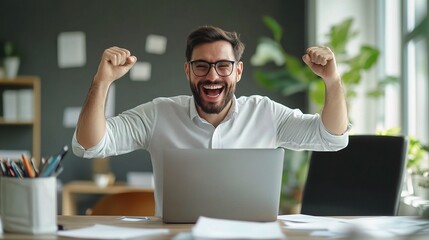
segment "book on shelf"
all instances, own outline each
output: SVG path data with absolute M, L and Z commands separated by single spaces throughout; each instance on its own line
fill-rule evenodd
M 34 91 L 31 89 L 19 89 L 17 90 L 5 90 L 3 93 L 3 118 L 7 121 L 32 121 L 34 116 L 33 103 L 33 97 Z
M 21 158 L 22 154 L 24 154 L 28 157 L 32 155 L 31 154 L 30 151 L 26 150 L 4 150 L 0 149 L 0 160 L 5 160 L 9 159 L 14 161 L 22 159 Z

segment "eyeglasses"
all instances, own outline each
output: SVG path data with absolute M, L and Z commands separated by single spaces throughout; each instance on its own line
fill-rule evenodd
M 226 77 L 231 75 L 236 61 L 223 60 L 215 62 L 210 62 L 203 60 L 193 60 L 195 61 L 191 61 L 187 62 L 191 65 L 191 68 L 195 76 L 199 77 L 203 77 L 207 75 L 210 71 L 213 64 L 214 68 L 218 75 L 222 77 Z

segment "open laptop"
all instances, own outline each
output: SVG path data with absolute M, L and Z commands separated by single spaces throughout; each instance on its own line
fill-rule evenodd
M 163 207 L 163 222 L 168 223 L 195 223 L 199 216 L 227 219 L 251 221 L 275 221 L 278 215 L 282 175 L 283 169 L 284 149 L 180 149 L 168 150 L 164 152 Z

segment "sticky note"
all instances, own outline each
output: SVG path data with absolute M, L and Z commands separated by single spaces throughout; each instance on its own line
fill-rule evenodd
M 60 68 L 81 67 L 86 64 L 86 41 L 84 32 L 63 32 L 58 35 L 58 45 L 57 43 L 58 51 L 58 65 Z
M 154 54 L 164 54 L 166 50 L 167 40 L 167 38 L 163 36 L 159 35 L 152 35 L 154 34 L 147 36 L 145 48 L 146 52 Z
M 147 81 L 150 79 L 151 75 L 151 64 L 148 62 L 137 62 L 130 71 L 130 79 L 134 81 Z

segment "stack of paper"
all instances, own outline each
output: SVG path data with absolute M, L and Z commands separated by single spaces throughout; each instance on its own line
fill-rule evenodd
M 285 236 L 282 232 L 280 225 L 276 222 L 266 222 L 268 223 L 254 222 L 242 221 L 230 220 L 216 219 L 204 217 L 199 217 L 198 221 L 192 231 L 193 238 L 227 239 L 285 239 Z
M 365 217 L 348 219 L 344 219 L 328 217 L 320 217 L 298 214 L 293 215 L 287 215 L 279 216 L 278 219 L 284 222 L 286 228 L 292 230 L 303 230 L 312 231 L 311 236 L 336 237 L 345 237 L 353 235 L 363 236 L 369 239 L 390 238 L 398 236 L 407 236 L 413 234 L 429 234 L 429 221 L 412 216 L 379 217 Z

